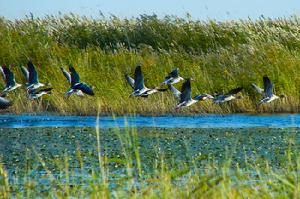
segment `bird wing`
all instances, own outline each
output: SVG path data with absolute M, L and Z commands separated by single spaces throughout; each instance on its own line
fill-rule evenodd
M 266 97 L 271 97 L 273 93 L 273 86 L 270 80 L 267 76 L 265 76 L 263 77 L 264 89 Z
M 28 76 L 28 83 L 31 84 L 35 84 L 39 83 L 38 76 L 37 72 L 34 65 L 33 64 L 31 60 L 29 60 L 27 64 L 28 68 L 29 75 Z
M 233 95 L 238 93 L 244 88 L 242 87 L 238 87 L 236 88 L 231 90 L 226 94 L 224 95 Z
M 47 93 L 51 91 L 52 90 L 54 89 L 51 87 L 39 87 L 41 88 L 33 89 L 29 89 L 27 90 L 28 94 L 35 95 L 36 95 L 42 92 L 47 92 Z
M 256 85 L 257 84 L 252 83 L 251 86 L 252 88 L 256 90 L 259 94 L 263 95 L 264 91 L 263 89 Z
M 179 69 L 177 68 L 173 70 L 165 77 L 165 80 L 172 78 L 174 78 L 178 77 Z
M 78 84 L 77 84 L 73 87 L 71 88 L 75 89 L 80 90 L 84 93 L 89 94 L 87 95 L 91 95 L 93 96 L 94 94 L 93 89 L 90 87 L 92 86 L 90 86 L 85 83 L 80 83 Z
M 71 74 L 66 70 L 62 67 L 60 68 L 63 74 L 66 78 L 69 84 L 71 85 Z
M 140 65 L 136 67 L 134 77 L 134 90 L 138 90 L 137 89 L 141 90 L 145 87 L 144 84 L 144 78 L 141 70 L 141 66 Z
M 179 103 L 180 103 L 191 100 L 192 99 L 191 96 L 191 86 L 190 79 L 187 79 L 183 84 L 181 90 L 180 99 Z
M 126 73 L 125 78 L 130 86 L 134 89 L 134 84 L 135 82 L 133 78 L 132 78 L 127 74 Z
M 11 101 L 8 100 L 2 97 L 0 97 L 0 109 L 5 109 L 12 105 Z
M 6 83 L 6 87 L 14 86 L 16 84 L 14 75 L 11 71 L 7 66 L 2 66 L 2 70 L 5 76 Z
M 21 65 L 20 66 L 21 71 L 25 78 L 28 83 L 29 80 L 29 71 L 26 69 L 27 68 Z
M 78 74 L 73 66 L 74 65 L 69 65 L 69 69 L 71 77 L 71 87 L 72 87 L 76 84 L 80 83 L 80 79 L 79 74 Z
M 2 67 L 4 66 L 0 67 L 0 71 L 3 77 L 4 82 L 6 83 L 6 77 Z
M 180 99 L 181 92 L 175 88 L 175 87 L 170 84 L 168 84 L 168 86 L 171 91 L 176 98 Z
M 45 88 L 40 88 L 36 90 L 38 92 L 36 93 L 45 92 L 49 92 L 53 90 L 53 88 L 52 87 L 49 87 Z

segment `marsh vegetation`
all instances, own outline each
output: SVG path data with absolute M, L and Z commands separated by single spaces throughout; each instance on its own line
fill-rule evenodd
M 298 73 L 300 64 L 299 53 L 300 44 L 299 17 L 295 16 L 278 19 L 262 18 L 256 21 L 248 20 L 218 22 L 213 20 L 205 21 L 195 21 L 188 17 L 182 18 L 167 16 L 162 19 L 155 16 L 143 15 L 137 18 L 123 19 L 114 16 L 97 19 L 92 19 L 70 15 L 56 17 L 50 16 L 42 19 L 31 17 L 22 20 L 10 21 L 0 18 L 0 64 L 11 64 L 18 81 L 23 80 L 19 68 L 20 64 L 26 64 L 29 57 L 36 64 L 42 82 L 51 82 L 54 88 L 53 95 L 37 101 L 27 101 L 25 92 L 12 94 L 10 98 L 15 99 L 15 105 L 7 111 L 16 113 L 27 112 L 43 112 L 48 111 L 69 114 L 96 115 L 99 106 L 102 114 L 164 114 L 173 113 L 176 102 L 171 93 L 158 94 L 145 99 L 130 99 L 128 96 L 131 90 L 124 80 L 124 73 L 133 73 L 136 64 L 142 64 L 148 86 L 157 86 L 162 82 L 165 75 L 175 67 L 180 68 L 181 76 L 194 78 L 193 92 L 198 93 L 208 92 L 209 93 L 226 91 L 242 85 L 245 89 L 242 94 L 245 98 L 220 106 L 205 102 L 181 112 L 185 114 L 204 113 L 259 112 L 298 112 L 300 95 L 299 94 L 300 81 Z M 65 98 L 64 93 L 68 87 L 68 83 L 64 79 L 59 67 L 66 66 L 71 63 L 76 67 L 82 79 L 94 86 L 96 96 L 78 100 L 76 96 L 69 99 Z M 275 85 L 275 93 L 285 94 L 287 98 L 266 106 L 256 107 L 259 97 L 249 85 L 254 82 L 261 82 L 261 78 L 266 73 Z

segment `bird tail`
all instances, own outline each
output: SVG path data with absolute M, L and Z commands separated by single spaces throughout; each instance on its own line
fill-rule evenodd
M 44 92 L 48 94 L 52 94 L 52 92 L 53 88 L 51 87 L 47 88 L 43 88 L 39 89 L 39 92 Z
M 168 88 L 158 88 L 157 90 L 160 92 L 164 92 L 168 90 Z

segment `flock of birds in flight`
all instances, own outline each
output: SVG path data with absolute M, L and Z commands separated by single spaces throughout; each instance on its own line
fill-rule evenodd
M 24 76 L 26 80 L 25 86 L 29 100 L 33 100 L 39 98 L 44 95 L 51 94 L 53 87 L 49 84 L 40 83 L 39 79 L 38 74 L 31 60 L 29 60 L 27 64 L 27 68 L 23 66 L 20 66 L 21 71 Z M 71 64 L 69 67 L 69 72 L 61 66 L 61 71 L 66 78 L 71 88 L 65 93 L 68 98 L 73 93 L 79 96 L 85 96 L 83 94 L 94 95 L 92 87 L 85 83 L 80 81 L 80 78 L 74 67 Z M 12 102 L 6 98 L 9 93 L 22 86 L 23 85 L 16 83 L 15 76 L 11 70 L 7 66 L 3 65 L 0 68 L 5 83 L 5 87 L 1 94 L 0 101 L 0 108 L 5 109 L 12 105 Z
M 191 92 L 191 82 L 192 78 L 182 78 L 179 74 L 179 69 L 177 68 L 173 70 L 166 76 L 164 81 L 160 87 L 149 88 L 145 86 L 143 73 L 140 66 L 135 67 L 134 79 L 127 74 L 126 73 L 125 78 L 130 86 L 132 87 L 133 91 L 130 95 L 130 97 L 147 97 L 152 94 L 165 91 L 170 90 L 178 100 L 178 103 L 175 109 L 178 110 L 183 107 L 191 106 L 197 102 L 211 99 L 214 103 L 218 104 L 241 98 L 242 97 L 235 95 L 242 91 L 243 87 L 237 87 L 224 94 L 209 94 L 205 93 L 196 95 L 197 96 L 192 97 Z M 27 68 L 23 66 L 19 66 L 26 80 L 25 86 L 27 93 L 29 99 L 33 100 L 47 94 L 51 94 L 53 87 L 49 84 L 40 83 L 39 81 L 38 74 L 31 60 L 29 60 L 27 64 Z M 70 86 L 69 90 L 64 94 L 68 97 L 74 94 L 83 97 L 85 94 L 93 96 L 94 94 L 92 87 L 85 83 L 80 81 L 80 77 L 73 66 L 69 64 L 69 72 L 61 66 L 61 71 L 67 80 Z M 0 67 L 1 74 L 3 74 L 3 78 L 6 84 L 4 89 L 1 94 L 0 101 L 0 108 L 5 109 L 12 105 L 12 102 L 7 98 L 8 93 L 22 86 L 16 82 L 14 74 L 7 66 L 4 65 Z M 273 86 L 270 80 L 266 75 L 263 79 L 264 88 L 263 89 L 253 83 L 251 85 L 262 97 L 258 104 L 262 104 L 269 103 L 277 99 L 285 97 L 285 95 L 276 96 L 273 92 Z M 180 91 L 178 90 L 172 85 L 184 80 Z M 168 86 L 168 89 L 163 87 Z
M 235 88 L 224 94 L 213 94 L 213 95 L 205 93 L 196 95 L 197 96 L 192 97 L 191 92 L 191 82 L 192 78 L 184 78 L 179 75 L 179 69 L 177 68 L 173 70 L 165 77 L 165 81 L 160 85 L 163 86 L 167 85 L 168 89 L 161 88 L 157 87 L 151 88 L 147 88 L 144 83 L 144 78 L 141 70 L 141 66 L 137 66 L 134 74 L 134 78 L 132 78 L 126 73 L 125 77 L 130 86 L 132 87 L 133 91 L 129 96 L 134 96 L 147 97 L 151 94 L 158 92 L 163 92 L 169 89 L 174 95 L 178 99 L 178 103 L 175 109 L 178 110 L 183 107 L 191 106 L 197 102 L 202 101 L 209 99 L 213 100 L 214 103 L 218 104 L 227 102 L 235 99 L 239 99 L 242 97 L 235 95 L 242 91 L 243 87 L 239 87 Z M 262 104 L 269 103 L 277 99 L 286 97 L 283 95 L 276 96 L 273 92 L 273 85 L 270 80 L 267 76 L 263 76 L 263 81 L 264 87 L 263 89 L 253 83 L 251 85 L 262 97 L 258 104 L 258 105 Z M 172 85 L 179 82 L 184 81 L 181 88 L 181 91 L 178 90 Z

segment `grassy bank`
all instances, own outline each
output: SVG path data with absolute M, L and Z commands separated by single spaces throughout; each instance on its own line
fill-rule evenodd
M 224 22 L 208 21 L 193 21 L 188 17 L 184 18 L 168 17 L 159 20 L 156 16 L 144 16 L 134 19 L 120 19 L 116 17 L 103 18 L 95 20 L 69 15 L 70 16 L 50 17 L 42 19 L 30 18 L 14 22 L 0 19 L 0 64 L 13 64 L 12 70 L 16 73 L 18 82 L 24 81 L 18 69 L 18 64 L 25 64 L 30 57 L 39 69 L 41 82 L 50 82 L 54 87 L 53 95 L 38 101 L 28 101 L 24 91 L 9 95 L 15 101 L 15 105 L 7 111 L 16 113 L 53 111 L 62 114 L 96 114 L 99 106 L 102 114 L 133 114 L 164 114 L 173 113 L 176 102 L 173 96 L 169 93 L 157 94 L 145 99 L 136 98 L 132 99 L 128 97 L 131 91 L 124 79 L 125 71 L 133 74 L 135 65 L 142 63 L 146 85 L 150 87 L 159 85 L 163 80 L 165 75 L 174 67 L 179 67 L 181 75 L 185 77 L 192 77 L 196 80 L 192 82 L 193 95 L 202 92 L 226 91 L 237 86 L 244 86 L 243 99 L 219 106 L 208 102 L 200 103 L 182 111 L 183 114 L 206 113 L 261 112 L 298 112 L 300 103 L 300 80 L 298 72 L 300 68 L 300 18 L 295 16 L 289 18 L 273 20 L 267 19 Z M 74 64 L 81 76 L 82 80 L 94 86 L 96 96 L 79 99 L 76 95 L 67 100 L 63 95 L 69 86 L 58 68 L 61 66 L 66 66 L 70 63 Z M 266 73 L 274 83 L 275 92 L 279 94 L 283 93 L 289 97 L 275 103 L 257 108 L 256 104 L 260 97 L 250 87 L 250 83 L 256 82 L 262 85 L 262 77 Z
M 299 146 L 299 129 L 162 129 L 145 128 L 139 129 L 110 129 L 98 131 L 92 128 L 29 128 L 25 129 L 0 129 L 0 145 L 1 162 L 0 173 L 0 197 L 29 198 L 43 197 L 56 198 L 76 197 L 83 198 L 217 198 L 299 198 L 299 192 Z

